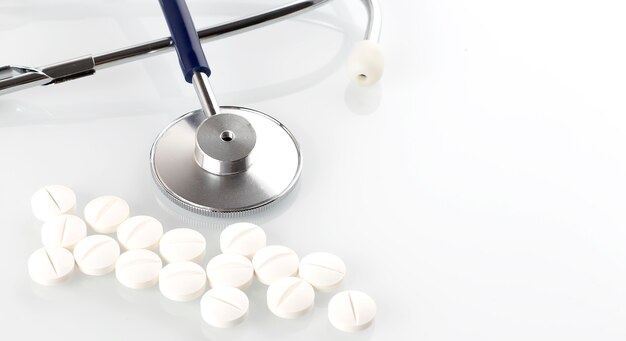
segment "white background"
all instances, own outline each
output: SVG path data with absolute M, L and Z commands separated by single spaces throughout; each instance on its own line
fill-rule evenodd
M 624 340 L 626 336 L 626 100 L 626 25 L 623 1 L 381 0 L 385 16 L 382 40 L 387 59 L 386 75 L 378 86 L 364 90 L 349 84 L 344 72 L 346 55 L 362 33 L 364 13 L 357 1 L 335 1 L 328 6 L 289 21 L 204 46 L 214 73 L 212 81 L 220 103 L 247 106 L 269 113 L 288 126 L 302 145 L 305 161 L 300 185 L 285 201 L 267 212 L 246 218 L 263 226 L 271 244 L 287 244 L 301 255 L 320 250 L 336 253 L 346 261 L 348 272 L 344 287 L 366 291 L 377 300 L 379 311 L 373 328 L 351 336 L 334 330 L 327 321 L 326 308 L 330 295 L 318 295 L 314 313 L 297 321 L 285 321 L 270 315 L 265 305 L 265 288 L 259 284 L 249 290 L 251 313 L 245 324 L 230 330 L 213 329 L 201 321 L 198 302 L 183 304 L 166 301 L 155 288 L 137 292 L 120 286 L 112 274 L 102 277 L 75 276 L 70 283 L 52 288 L 37 286 L 27 277 L 27 257 L 40 246 L 39 223 L 30 212 L 30 196 L 38 187 L 55 183 L 68 185 L 77 191 L 80 212 L 89 199 L 110 193 L 128 199 L 133 214 L 154 215 L 168 228 L 195 227 L 208 238 L 208 257 L 217 254 L 219 231 L 234 220 L 202 218 L 179 210 L 158 194 L 149 174 L 148 153 L 154 138 L 169 121 L 198 107 L 192 87 L 182 81 L 174 53 L 101 71 L 93 77 L 0 97 L 0 226 L 1 230 L 0 337 L 5 340 L 118 340 L 136 338 L 153 340 Z M 42 65 L 85 54 L 102 52 L 166 35 L 167 31 L 156 0 L 81 1 L 5 0 L 0 5 L 0 64 Z M 190 0 L 197 27 L 204 27 L 281 4 L 280 0 L 246 1 Z

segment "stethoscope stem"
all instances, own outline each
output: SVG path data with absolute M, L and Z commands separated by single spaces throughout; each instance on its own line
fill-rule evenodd
M 211 117 L 220 113 L 220 108 L 218 104 L 213 91 L 210 85 L 209 78 L 204 72 L 198 71 L 194 71 L 192 78 L 192 83 L 194 87 L 202 108 L 207 117 Z

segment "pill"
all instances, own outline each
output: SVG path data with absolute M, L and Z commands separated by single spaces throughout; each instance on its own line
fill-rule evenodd
M 250 258 L 252 258 L 257 251 L 266 246 L 266 236 L 264 231 L 258 226 L 251 223 L 242 222 L 233 224 L 223 230 L 220 236 L 220 247 L 223 254 L 238 254 Z
M 52 218 L 44 223 L 41 229 L 41 239 L 44 246 L 47 247 L 56 246 L 63 247 L 71 251 L 78 242 L 86 237 L 87 233 L 86 223 L 79 217 L 72 215 L 61 215 Z
M 183 302 L 194 300 L 202 295 L 206 287 L 207 278 L 204 269 L 196 263 L 188 261 L 181 261 L 168 264 L 160 271 L 159 278 L 159 288 L 162 294 L 167 298 L 174 301 Z
M 28 263 L 28 269 L 30 277 L 37 283 L 43 285 L 54 285 L 62 282 L 68 279 L 73 272 L 74 268 L 74 258 L 71 252 L 64 248 L 56 246 L 37 249 L 29 258 Z
M 56 216 L 64 214 L 71 213 L 75 210 L 76 202 L 76 198 L 75 194 L 71 189 L 64 186 L 56 185 L 51 185 L 40 189 L 35 192 L 31 199 L 32 210 L 35 217 L 42 221 L 46 221 Z
M 300 263 L 298 275 L 309 283 L 316 289 L 323 292 L 328 292 L 337 289 L 341 284 L 344 278 L 346 270 L 345 263 L 338 257 L 332 254 L 324 252 L 316 252 L 303 257 Z
M 206 269 L 207 277 L 212 288 L 221 287 L 232 287 L 242 289 L 248 287 L 252 282 L 254 275 L 254 270 L 251 261 L 247 258 L 241 255 L 229 254 L 220 254 L 211 259 L 208 263 Z
M 375 317 L 377 308 L 373 299 L 365 293 L 358 291 L 343 291 L 332 297 L 328 305 L 328 316 L 331 323 L 334 327 L 342 331 L 349 332 L 354 332 L 365 329 L 371 325 Z
M 84 216 L 88 225 L 98 233 L 113 233 L 117 231 L 118 226 L 128 218 L 129 214 L 129 207 L 127 201 L 115 196 L 101 196 L 89 202 L 84 209 Z
M 104 235 L 91 235 L 77 243 L 74 249 L 74 257 L 79 268 L 84 274 L 97 276 L 106 274 L 110 272 L 115 268 L 115 264 L 120 254 L 120 248 L 117 242 L 111 237 Z
M 292 250 L 284 246 L 272 245 L 263 248 L 256 252 L 252 261 L 256 276 L 262 284 L 270 285 L 277 280 L 282 278 L 296 275 L 298 271 L 299 259 L 296 253 Z
M 270 311 L 279 317 L 287 319 L 293 319 L 304 315 L 313 309 L 315 294 L 313 287 L 308 283 L 302 279 L 297 277 L 287 277 L 278 280 L 269 286 L 267 293 L 267 304 Z
M 197 262 L 201 261 L 205 254 L 206 246 L 206 241 L 203 235 L 193 229 L 185 228 L 177 228 L 164 233 L 160 241 L 160 253 L 164 260 L 168 262 L 187 261 L 192 261 Z
M 230 287 L 221 287 L 211 289 L 205 293 L 201 300 L 201 315 L 205 322 L 215 327 L 222 328 L 226 328 L 234 326 L 242 322 L 247 316 L 249 308 L 249 300 L 246 294 L 239 289 Z
M 117 238 L 122 247 L 127 250 L 136 249 L 144 249 L 155 250 L 158 246 L 159 241 L 163 233 L 163 228 L 161 223 L 155 218 L 148 216 L 135 216 L 124 221 L 119 227 L 117 231 Z
M 161 258 L 155 253 L 151 251 L 143 249 L 135 249 L 122 253 L 115 264 L 116 277 L 120 283 L 129 288 L 139 289 L 151 287 L 157 283 L 162 266 Z

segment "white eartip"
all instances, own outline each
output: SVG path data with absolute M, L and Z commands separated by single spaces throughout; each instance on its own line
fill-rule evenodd
M 380 45 L 373 41 L 365 40 L 357 43 L 354 47 L 348 61 L 348 71 L 351 79 L 352 79 L 358 84 L 364 86 L 369 86 L 378 82 L 383 75 L 384 67 L 384 57 Z

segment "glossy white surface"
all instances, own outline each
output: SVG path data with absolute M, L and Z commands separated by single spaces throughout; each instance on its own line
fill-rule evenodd
M 149 174 L 148 153 L 154 138 L 173 118 L 199 107 L 191 86 L 183 82 L 173 53 L 99 72 L 97 76 L 0 97 L 1 217 L 3 233 L 0 256 L 21 261 L 2 263 L 0 318 L 6 338 L 82 340 L 88 331 L 100 330 L 95 339 L 206 340 L 591 340 L 614 341 L 626 339 L 626 152 L 626 83 L 624 2 L 608 0 L 593 1 L 532 0 L 521 2 L 486 0 L 381 0 L 385 16 L 382 39 L 387 65 L 381 84 L 367 90 L 348 85 L 345 62 L 353 43 L 362 35 L 351 19 L 363 20 L 357 3 L 345 0 L 290 21 L 203 46 L 214 70 L 212 84 L 221 103 L 249 106 L 268 113 L 283 122 L 300 141 L 305 159 L 301 182 L 283 204 L 245 220 L 261 225 L 270 243 L 287 245 L 302 256 L 321 249 L 341 256 L 349 270 L 343 288 L 365 291 L 376 301 L 378 310 L 374 326 L 360 334 L 345 335 L 328 324 L 326 308 L 330 295 L 318 295 L 314 312 L 301 320 L 285 321 L 272 315 L 265 306 L 265 287 L 257 284 L 249 289 L 250 314 L 244 324 L 225 331 L 206 326 L 199 315 L 199 300 L 186 305 L 168 301 L 154 288 L 139 291 L 123 288 L 111 274 L 101 277 L 77 275 L 64 285 L 48 288 L 32 284 L 25 265 L 30 254 L 40 247 L 39 222 L 31 215 L 30 196 L 40 187 L 55 183 L 67 184 L 77 192 L 79 213 L 89 199 L 111 193 L 127 199 L 134 213 L 156 216 L 167 230 L 183 226 L 194 227 L 208 239 L 207 259 L 219 253 L 219 232 L 234 220 L 201 218 L 175 208 L 157 193 Z M 156 0 L 103 0 L 83 1 L 5 0 L 0 3 L 0 62 L 38 65 L 159 37 L 167 31 Z M 190 0 L 198 27 L 215 23 L 282 3 L 278 0 Z

